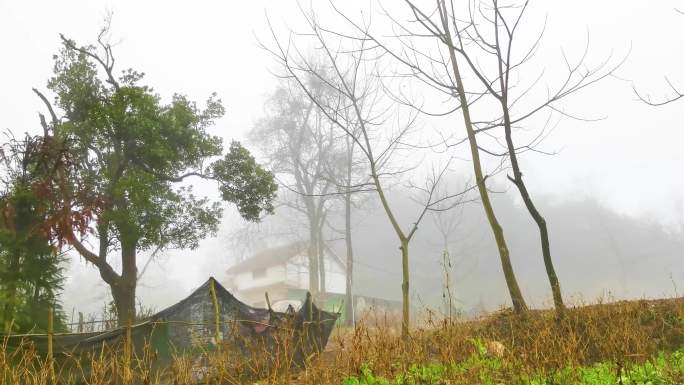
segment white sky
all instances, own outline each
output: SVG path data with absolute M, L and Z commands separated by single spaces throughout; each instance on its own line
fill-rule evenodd
M 121 41 L 115 52 L 120 69 L 132 67 L 147 74 L 147 82 L 166 98 L 174 92 L 184 93 L 201 103 L 214 90 L 223 100 L 228 114 L 211 130 L 227 139 L 241 139 L 261 113 L 265 95 L 273 89 L 275 81 L 269 71 L 274 62 L 257 45 L 255 35 L 268 42 L 265 11 L 278 26 L 284 22 L 296 29 L 302 23 L 295 1 L 102 1 L 98 0 L 64 1 L 0 0 L 0 107 L 0 129 L 19 133 L 38 129 L 36 112 L 43 108 L 31 91 L 32 86 L 43 89 L 52 69 L 52 55 L 58 51 L 60 32 L 81 43 L 92 42 L 107 10 L 114 11 L 113 35 Z M 547 143 L 547 148 L 563 150 L 555 157 L 530 156 L 524 158 L 527 180 L 533 192 L 563 196 L 592 193 L 612 207 L 624 213 L 658 215 L 668 224 L 684 221 L 684 163 L 683 102 L 653 109 L 636 101 L 629 82 L 612 78 L 569 102 L 570 109 L 591 116 L 607 116 L 605 120 L 593 124 L 564 119 Z M 589 0 L 567 1 L 538 1 L 532 1 L 529 22 L 539 26 L 545 13 L 549 20 L 542 54 L 558 54 L 561 47 L 572 53 L 582 50 L 588 30 L 596 60 L 614 49 L 618 57 L 632 47 L 628 60 L 618 73 L 621 78 L 634 81 L 639 89 L 658 97 L 666 94 L 665 74 L 684 91 L 684 16 L 676 13 L 674 8 L 684 9 L 684 1 Z M 220 238 L 205 241 L 199 252 L 176 252 L 174 257 L 166 259 L 165 270 L 157 267 L 143 283 L 157 290 L 141 289 L 146 297 L 168 303 L 202 281 L 208 271 L 221 275 L 225 265 L 225 241 Z M 75 278 L 69 281 L 67 292 L 93 292 L 91 296 L 73 305 L 94 310 L 102 302 L 101 287 L 95 289 L 98 273 L 77 260 L 70 271 Z M 315 1 L 315 7 L 327 9 L 327 1 Z M 345 2 L 352 8 L 357 3 Z

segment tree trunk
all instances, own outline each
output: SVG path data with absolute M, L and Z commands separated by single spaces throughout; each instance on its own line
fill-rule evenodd
M 513 166 L 513 173 L 515 177 L 511 179 L 513 183 L 518 189 L 527 209 L 539 228 L 539 237 L 541 241 L 542 251 L 542 256 L 544 260 L 544 265 L 553 296 L 553 303 L 557 311 L 562 311 L 565 307 L 563 301 L 563 297 L 561 293 L 560 283 L 556 274 L 556 270 L 553 266 L 553 260 L 551 257 L 551 247 L 549 243 L 549 232 L 546 226 L 546 221 L 536 208 L 522 179 L 522 174 L 519 169 L 516 172 L 517 166 Z M 513 163 L 514 156 L 511 156 L 511 163 Z
M 485 213 L 496 242 L 505 279 L 509 292 L 514 310 L 518 313 L 524 312 L 528 309 L 518 284 L 510 258 L 510 253 L 505 238 L 503 230 L 496 217 L 490 200 L 481 166 L 475 133 L 472 127 L 467 105 L 467 101 L 460 80 L 460 76 L 456 79 L 459 83 L 458 91 L 461 95 L 462 109 L 466 122 L 468 137 L 470 144 L 471 152 L 473 159 L 473 166 L 480 196 Z
M 519 177 L 512 178 L 513 183 L 515 184 L 519 191 L 528 211 L 536 223 L 539 229 L 543 258 L 547 276 L 551 287 L 555 309 L 560 312 L 565 309 L 559 281 L 553 263 L 550 250 L 550 245 L 546 221 L 536 208 L 522 180 L 522 174 L 519 174 Z M 514 174 L 516 174 L 515 170 L 514 166 Z
M 345 312 L 346 316 L 345 323 L 348 326 L 353 326 L 355 322 L 354 306 L 352 293 L 353 277 L 353 255 L 351 227 L 351 193 L 348 188 L 345 197 L 345 234 L 346 256 L 346 272 L 345 276 L 346 280 L 345 297 Z
M 520 313 L 527 311 L 528 308 L 523 297 L 516 278 L 510 258 L 510 254 L 505 239 L 502 227 L 499 224 L 495 216 L 483 180 L 480 190 L 486 192 L 480 196 L 486 196 L 487 204 L 483 204 L 495 238 L 499 251 L 500 259 L 505 278 L 515 312 Z
M 33 285 L 33 302 L 37 304 L 40 298 L 40 288 L 38 282 L 34 282 Z
M 512 138 L 512 132 L 510 118 L 507 105 L 507 98 L 505 97 L 501 101 L 504 112 L 504 124 L 507 146 L 513 172 L 513 178 L 509 178 L 519 191 L 526 207 L 529 213 L 538 226 L 539 230 L 543 259 L 547 275 L 551 287 L 555 307 L 557 311 L 561 312 L 564 308 L 560 285 L 553 263 L 550 250 L 550 245 L 546 221 L 537 209 L 531 198 L 524 182 L 522 173 L 520 169 L 515 147 Z
M 319 284 L 319 270 L 318 261 L 319 263 L 318 254 L 317 235 L 317 231 L 315 227 L 311 225 L 312 221 L 310 221 L 310 233 L 308 249 L 309 271 L 309 290 L 314 298 L 316 298 L 318 294 L 320 285 Z
M 325 252 L 325 244 L 322 232 L 322 228 L 324 219 L 320 219 L 321 222 L 318 227 L 317 240 L 317 252 L 319 260 L 320 283 L 320 293 L 326 293 L 326 275 Z
M 468 100 L 466 96 L 459 68 L 457 63 L 456 56 L 449 26 L 450 21 L 444 18 L 442 22 L 445 32 L 444 38 L 448 47 L 455 81 L 468 138 L 473 162 L 473 167 L 480 196 L 484 210 L 494 236 L 497 246 L 504 275 L 514 309 L 518 313 L 527 311 L 527 307 L 519 287 L 510 259 L 509 250 L 504 235 L 503 230 L 496 217 L 488 194 L 482 169 L 476 135 L 470 115 Z M 439 5 L 442 9 L 442 14 L 447 15 L 447 9 L 444 1 L 442 0 Z
M 10 333 L 11 331 L 16 311 L 16 298 L 18 289 L 16 281 L 21 280 L 21 273 L 19 263 L 19 257 L 16 251 L 8 251 L 9 256 L 7 257 L 9 260 L 7 271 L 11 277 L 8 282 L 4 284 L 5 288 L 4 290 L 6 295 L 5 304 L 3 308 L 3 317 L 5 321 L 4 328 L 4 333 Z
M 121 277 L 114 282 L 114 284 L 110 285 L 114 302 L 117 312 L 117 322 L 118 326 L 125 326 L 130 321 L 134 321 L 136 316 L 135 300 L 137 281 L 137 273 L 136 254 L 137 242 L 128 242 L 122 241 L 121 249 L 122 261 L 122 272 Z
M 402 336 L 407 337 L 409 333 L 409 319 L 410 315 L 409 296 L 409 269 L 408 260 L 409 254 L 408 247 L 410 242 L 406 239 L 402 239 L 401 242 L 402 270 L 402 318 Z
M 127 325 L 129 318 L 132 322 L 135 318 L 135 286 L 127 285 L 123 281 L 119 281 L 115 285 L 111 286 L 112 295 L 117 314 L 117 325 L 120 327 Z
M 3 311 L 3 317 L 5 321 L 4 328 L 4 332 L 9 334 L 12 328 L 12 324 L 14 320 L 15 312 L 15 301 L 17 289 L 16 284 L 12 279 L 12 282 L 6 286 L 6 293 L 7 297 Z
M 559 281 L 555 270 L 551 256 L 547 225 L 544 218 L 537 209 L 531 198 L 524 182 L 522 173 L 520 169 L 515 146 L 512 139 L 512 130 L 507 99 L 507 91 L 502 87 L 502 95 L 501 103 L 503 111 L 505 135 L 510 160 L 513 172 L 513 178 L 509 178 L 517 188 L 529 213 L 539 228 L 540 238 L 544 263 L 547 275 L 551 287 L 555 307 L 557 311 L 562 311 L 564 307 Z
M 405 235 L 394 215 L 385 196 L 374 164 L 371 162 L 371 175 L 373 179 L 375 187 L 386 214 L 400 242 L 400 246 L 402 258 L 402 339 L 407 340 L 409 336 L 409 318 L 410 314 L 409 309 L 409 275 L 408 260 L 409 254 L 408 249 L 408 245 L 410 241 L 410 237 Z
M 563 311 L 565 307 L 563 301 L 561 287 L 553 263 L 550 250 L 550 245 L 547 227 L 545 219 L 540 215 L 538 219 L 535 219 L 539 228 L 544 262 L 546 271 L 552 291 L 555 308 L 559 311 Z

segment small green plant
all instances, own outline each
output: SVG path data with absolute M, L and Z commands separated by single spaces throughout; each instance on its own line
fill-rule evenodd
M 399 374 L 396 379 L 396 385 L 412 385 L 433 384 L 437 384 L 447 371 L 447 366 L 436 364 L 425 366 L 411 365 L 406 373 Z
M 481 357 L 487 356 L 488 350 L 484 341 L 480 338 L 473 338 L 469 341 L 472 343 L 476 350 L 477 354 Z
M 391 385 L 389 381 L 382 377 L 377 377 L 373 375 L 372 371 L 368 365 L 364 364 L 360 369 L 360 374 L 358 377 L 354 376 L 346 378 L 343 382 L 343 385 Z

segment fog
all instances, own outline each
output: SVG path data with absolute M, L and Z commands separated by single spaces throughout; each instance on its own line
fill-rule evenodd
M 548 218 L 555 264 L 566 295 L 576 304 L 610 299 L 668 297 L 680 294 L 684 265 L 681 260 L 684 233 L 670 231 L 652 218 L 632 216 L 617 213 L 592 197 L 577 195 L 560 200 L 550 196 L 540 196 L 539 205 Z M 412 297 L 418 302 L 433 308 L 440 307 L 446 282 L 443 252 L 446 244 L 451 264 L 449 285 L 454 299 L 466 312 L 482 307 L 491 310 L 510 303 L 502 275 L 495 244 L 479 203 L 466 203 L 449 212 L 426 218 L 410 248 L 411 258 Z M 398 244 L 390 226 L 377 202 L 368 202 L 354 220 L 355 281 L 354 292 L 361 295 L 372 295 L 400 300 L 401 268 Z M 536 225 L 524 212 L 524 207 L 507 193 L 495 195 L 494 204 L 508 238 L 515 269 L 527 299 L 533 307 L 547 307 L 552 305 L 541 256 Z M 251 231 L 260 230 L 261 236 L 253 239 L 253 247 L 258 249 L 296 239 L 306 239 L 305 229 L 299 234 L 291 232 L 292 222 L 292 215 L 274 216 L 258 227 L 250 227 Z M 392 191 L 399 196 L 396 202 L 400 217 L 410 217 L 411 211 L 419 209 L 407 191 Z M 344 256 L 344 241 L 334 234 L 328 240 L 339 255 Z M 341 223 L 342 218 L 330 218 L 334 226 Z M 448 230 L 447 240 L 441 233 Z
M 529 19 L 532 27 L 547 24 L 536 65 L 553 67 L 559 64 L 561 47 L 571 57 L 581 53 L 589 37 L 591 62 L 598 62 L 612 51 L 615 59 L 628 58 L 612 77 L 568 100 L 563 107 L 597 121 L 562 119 L 542 146 L 556 155 L 526 153 L 521 160 L 528 187 L 549 224 L 552 254 L 565 296 L 569 299 L 592 301 L 599 297 L 628 298 L 675 296 L 684 289 L 684 164 L 683 101 L 655 108 L 638 101 L 632 87 L 659 100 L 671 94 L 665 76 L 684 90 L 684 60 L 684 17 L 674 11 L 681 1 L 582 1 L 568 2 L 533 2 Z M 227 141 L 242 140 L 260 161 L 266 157 L 246 136 L 264 114 L 264 103 L 277 86 L 277 67 L 272 57 L 258 45 L 259 41 L 270 45 L 267 14 L 277 31 L 302 30 L 305 25 L 295 1 L 199 2 L 70 1 L 48 2 L 0 0 L 0 40 L 4 54 L 0 64 L 0 128 L 16 134 L 39 131 L 37 113 L 42 107 L 30 88 L 44 86 L 52 71 L 52 55 L 58 51 L 60 32 L 84 44 L 93 40 L 107 10 L 114 14 L 112 27 L 120 69 L 131 67 L 147 73 L 146 82 L 164 97 L 178 91 L 199 102 L 216 90 L 228 112 L 210 131 Z M 428 213 L 411 244 L 411 295 L 416 305 L 440 306 L 444 284 L 443 252 L 446 247 L 452 259 L 451 284 L 458 306 L 466 311 L 510 305 L 495 244 L 477 199 L 438 215 L 454 224 L 446 241 L 441 234 L 436 213 Z M 145 306 L 160 309 L 179 300 L 212 275 L 222 281 L 230 264 L 259 250 L 306 237 L 305 220 L 282 206 L 259 225 L 246 225 L 233 207 L 227 207 L 218 235 L 204 240 L 197 250 L 167 250 L 152 261 L 139 282 L 138 298 Z M 353 213 L 356 264 L 354 293 L 400 300 L 401 267 L 397 239 L 375 196 L 367 193 L 361 208 Z M 493 203 L 509 243 L 513 264 L 526 299 L 534 307 L 551 306 L 551 297 L 542 262 L 538 231 L 503 172 L 493 177 Z M 73 253 L 62 298 L 66 312 L 97 313 L 111 298 L 96 269 Z M 407 183 L 426 174 L 429 162 L 390 187 L 391 200 L 404 224 L 409 224 L 420 210 Z M 347 12 L 381 14 L 380 7 L 373 1 L 344 6 Z M 467 162 L 458 165 L 450 176 L 455 181 L 472 181 Z M 313 3 L 324 19 L 341 26 L 324 2 Z M 332 248 L 344 254 L 339 235 L 325 234 Z M 217 194 L 209 184 L 197 183 L 197 191 L 215 198 Z M 440 124 L 427 119 L 420 126 L 430 133 Z M 341 212 L 331 212 L 331 225 L 340 224 Z M 148 258 L 142 258 L 137 269 L 142 270 Z

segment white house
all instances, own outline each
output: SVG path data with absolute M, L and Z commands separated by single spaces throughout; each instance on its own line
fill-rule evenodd
M 296 307 L 306 291 L 309 291 L 308 242 L 295 242 L 284 246 L 268 249 L 254 255 L 238 263 L 227 270 L 227 287 L 242 301 L 256 307 L 266 307 L 265 293 L 268 293 L 270 302 L 275 310 L 284 310 L 289 303 Z M 325 270 L 325 292 L 331 294 L 345 294 L 345 266 L 341 259 L 326 247 L 324 258 Z

